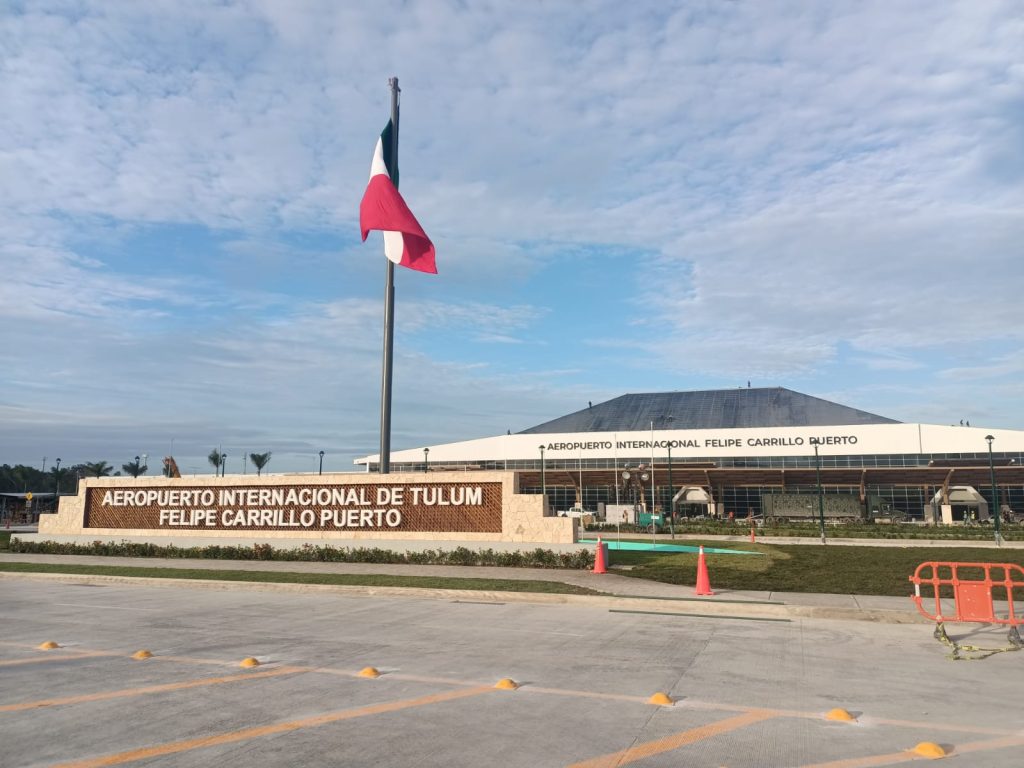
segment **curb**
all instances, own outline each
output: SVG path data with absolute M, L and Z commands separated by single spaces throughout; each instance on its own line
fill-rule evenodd
M 158 587 L 185 587 L 213 590 L 236 590 L 323 594 L 356 597 L 398 597 L 469 602 L 518 603 L 545 605 L 572 605 L 654 615 L 766 620 L 822 619 L 897 624 L 930 624 L 916 612 L 880 609 L 868 610 L 777 603 L 709 600 L 669 602 L 662 598 L 603 595 L 582 595 L 450 589 L 257 582 L 47 573 L 0 572 L 0 580 L 21 579 L 80 584 Z

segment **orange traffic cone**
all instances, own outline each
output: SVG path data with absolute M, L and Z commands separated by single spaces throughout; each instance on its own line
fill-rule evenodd
M 697 569 L 697 576 L 695 594 L 698 596 L 706 596 L 715 595 L 711 589 L 703 546 L 701 545 L 699 551 Z
M 605 546 L 599 536 L 598 538 L 595 556 L 595 562 L 593 570 L 593 574 L 603 574 L 607 572 L 607 568 L 605 552 Z

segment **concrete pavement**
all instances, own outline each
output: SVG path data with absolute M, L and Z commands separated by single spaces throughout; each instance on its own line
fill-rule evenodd
M 338 574 L 382 574 L 406 576 L 554 581 L 600 591 L 602 596 L 562 595 L 536 593 L 377 587 L 341 586 L 216 581 L 190 582 L 203 589 L 258 589 L 279 591 L 435 597 L 445 599 L 601 605 L 627 610 L 644 610 L 662 613 L 701 614 L 737 617 L 787 619 L 811 617 L 893 623 L 925 623 L 908 597 L 899 597 L 736 590 L 717 590 L 713 597 L 696 597 L 692 587 L 632 578 L 611 572 L 600 575 L 580 570 L 389 564 L 139 558 L 63 555 L 34 555 L 7 553 L 0 555 L 0 562 L 42 563 L 187 569 Z M 40 574 L 34 578 L 80 583 L 107 584 L 129 582 L 125 577 Z M 0 573 L 0 578 L 33 578 L 30 574 Z M 179 581 L 168 580 L 169 585 L 181 586 Z
M 1024 743 L 1016 701 L 1023 654 L 1004 653 L 970 664 L 950 662 L 928 627 L 797 618 L 787 622 L 761 622 L 619 610 L 591 604 L 542 605 L 301 592 L 208 591 L 180 582 L 156 589 L 139 582 L 92 584 L 23 580 L 0 589 L 4 631 L 0 644 L 0 735 L 4 764 L 12 768 L 123 765 L 217 766 L 255 768 L 285 765 L 467 768 L 494 761 L 508 768 L 673 768 L 824 768 L 899 765 L 920 759 L 913 749 L 921 743 L 939 746 L 953 765 L 1017 768 Z M 836 707 L 855 719 L 844 723 L 825 717 Z M 382 673 L 373 680 L 358 673 L 369 665 Z M 253 669 L 238 668 L 245 656 L 261 662 Z M 132 660 L 138 649 L 152 651 L 149 661 Z M 38 649 L 43 639 L 57 642 L 54 650 Z M 654 693 L 666 693 L 668 703 L 652 703 Z M 503 677 L 520 687 L 495 688 Z

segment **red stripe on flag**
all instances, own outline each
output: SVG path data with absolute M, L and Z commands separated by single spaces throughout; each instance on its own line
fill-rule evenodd
M 372 230 L 395 231 L 403 233 L 404 249 L 400 264 L 414 270 L 436 274 L 434 246 L 388 176 L 377 173 L 370 179 L 360 205 L 360 225 L 363 242 Z

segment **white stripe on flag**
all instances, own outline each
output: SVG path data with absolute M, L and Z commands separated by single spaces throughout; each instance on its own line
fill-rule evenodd
M 403 233 L 394 231 L 383 231 L 384 244 L 386 257 L 392 262 L 396 264 L 401 264 L 402 259 L 405 247 Z

